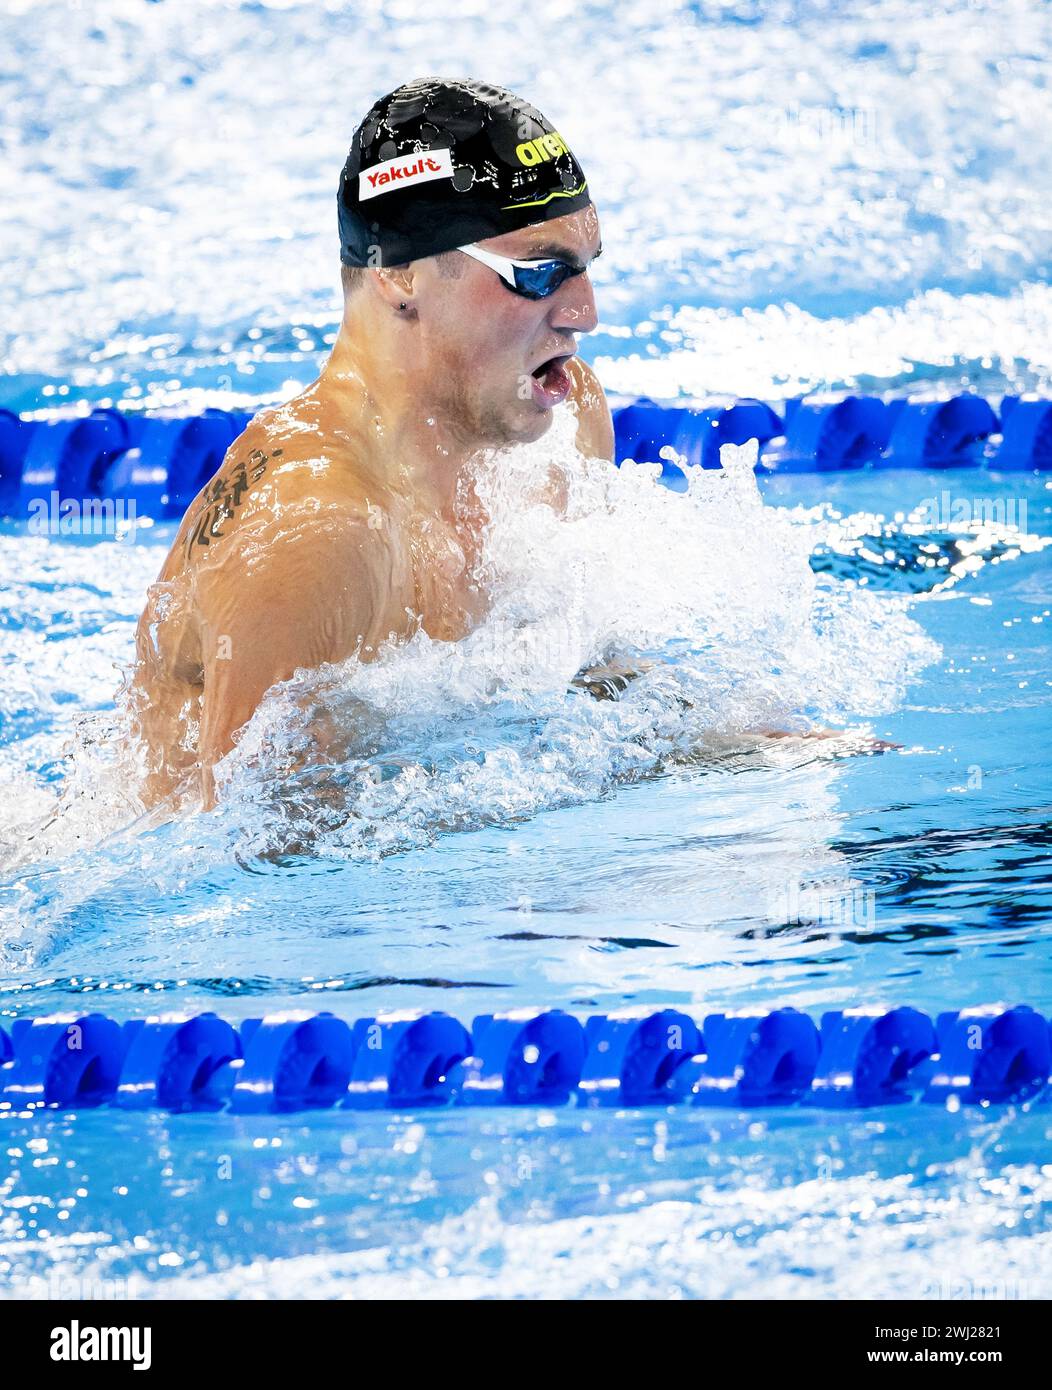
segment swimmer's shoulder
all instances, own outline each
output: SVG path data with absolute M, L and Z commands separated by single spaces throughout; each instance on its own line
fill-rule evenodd
M 576 355 L 566 366 L 572 385 L 568 400 L 572 405 L 578 420 L 576 444 L 579 451 L 589 457 L 614 461 L 614 433 L 611 412 L 603 389 L 593 369 Z
M 172 549 L 172 558 L 190 565 L 218 563 L 231 548 L 231 536 L 274 544 L 313 521 L 314 525 L 369 523 L 377 509 L 355 467 L 353 442 L 328 427 L 315 402 L 300 399 L 259 412 L 228 449 L 224 460 L 187 509 Z
M 585 457 L 613 462 L 614 456 L 614 434 L 611 413 L 602 387 L 592 368 L 575 356 L 568 363 L 566 368 L 572 383 L 567 403 L 576 418 L 577 424 L 574 442 L 578 451 Z M 557 516 L 565 518 L 568 502 L 568 480 L 564 467 L 552 463 L 532 499 L 550 506 Z

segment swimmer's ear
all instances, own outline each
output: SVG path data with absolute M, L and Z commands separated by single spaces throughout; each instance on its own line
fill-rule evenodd
M 375 273 L 375 284 L 378 292 L 393 313 L 403 318 L 415 317 L 416 307 L 414 301 L 415 277 L 411 266 L 377 269 Z

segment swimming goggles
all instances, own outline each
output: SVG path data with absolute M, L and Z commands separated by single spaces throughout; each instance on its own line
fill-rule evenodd
M 465 245 L 457 249 L 495 271 L 505 282 L 512 291 L 533 301 L 549 297 L 568 279 L 584 273 L 589 269 L 589 265 L 578 266 L 559 259 L 551 259 L 530 261 L 510 259 L 482 249 L 476 245 Z

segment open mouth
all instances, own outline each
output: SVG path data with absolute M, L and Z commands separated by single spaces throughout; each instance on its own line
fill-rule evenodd
M 572 383 L 566 367 L 573 354 L 562 354 L 551 357 L 540 364 L 531 372 L 534 382 L 533 393 L 536 401 L 543 406 L 549 407 L 562 401 L 569 392 Z
M 570 360 L 571 354 L 562 354 L 551 357 L 535 368 L 531 374 L 535 379 L 543 380 L 549 371 L 559 366 L 564 364 Z

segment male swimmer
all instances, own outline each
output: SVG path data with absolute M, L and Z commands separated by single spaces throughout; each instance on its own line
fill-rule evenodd
M 608 405 L 592 371 L 576 356 L 578 335 L 593 331 L 597 320 L 588 268 L 600 251 L 600 226 L 583 170 L 560 133 L 530 104 L 502 89 L 475 81 L 425 79 L 405 85 L 376 103 L 356 130 L 338 193 L 344 312 L 335 346 L 318 380 L 291 401 L 256 416 L 190 506 L 137 626 L 137 662 L 128 687 L 129 710 L 147 761 L 141 797 L 149 808 L 182 791 L 215 805 L 213 771 L 270 687 L 306 667 L 374 656 L 385 640 L 409 638 L 420 627 L 434 639 L 456 641 L 482 619 L 487 599 L 471 582 L 485 517 L 470 485 L 470 465 L 484 449 L 537 440 L 550 426 L 553 410 L 569 406 L 576 414 L 576 444 L 587 456 L 613 458 L 613 429 Z M 614 694 L 615 685 L 581 681 L 596 694 Z
M 589 457 L 614 458 L 610 410 L 594 374 L 576 355 L 577 339 L 598 322 L 588 268 L 600 251 L 599 222 L 582 168 L 559 132 L 532 106 L 503 89 L 473 81 L 426 79 L 408 84 L 377 102 L 356 130 L 337 194 L 344 312 L 334 349 L 318 380 L 290 402 L 257 415 L 190 506 L 139 621 L 127 703 L 146 764 L 140 794 L 149 809 L 184 794 L 209 809 L 215 804 L 214 770 L 270 688 L 297 672 L 353 657 L 370 661 L 387 640 L 405 640 L 421 628 L 435 640 L 458 641 L 483 618 L 488 598 L 472 580 L 486 518 L 471 485 L 471 466 L 482 450 L 536 440 L 549 428 L 553 410 L 567 406 L 575 413 L 577 447 Z M 572 682 L 599 698 L 614 698 L 638 672 L 616 662 L 578 674 Z M 541 496 L 559 509 L 561 491 L 554 479 L 539 482 Z

